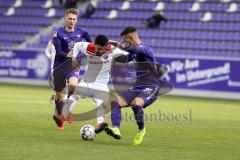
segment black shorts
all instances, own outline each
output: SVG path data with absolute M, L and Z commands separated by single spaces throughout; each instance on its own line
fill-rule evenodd
M 75 70 L 73 70 L 72 65 L 68 63 L 65 63 L 63 64 L 56 69 L 55 68 L 52 74 L 54 89 L 57 92 L 62 92 L 64 89 L 66 85 L 66 81 L 67 83 L 68 81 L 71 77 L 74 77 L 79 78 L 79 71 Z

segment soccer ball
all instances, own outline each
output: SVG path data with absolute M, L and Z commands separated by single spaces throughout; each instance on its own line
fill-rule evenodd
M 96 135 L 94 126 L 87 124 L 88 125 L 84 125 L 80 130 L 80 135 L 83 140 L 86 140 L 91 141 L 95 139 Z

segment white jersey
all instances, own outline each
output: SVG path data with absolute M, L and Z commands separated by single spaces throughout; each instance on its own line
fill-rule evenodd
M 87 64 L 83 79 L 84 82 L 90 83 L 94 82 L 104 84 L 108 84 L 112 68 L 113 62 L 114 64 L 114 59 L 122 55 L 126 55 L 129 53 L 111 45 L 109 47 L 105 54 L 104 54 L 101 56 L 96 56 L 95 53 L 94 49 L 94 45 L 93 43 L 85 42 L 77 42 L 74 47 L 73 54 L 73 58 L 75 58 L 79 55 L 77 54 L 85 54 L 87 59 Z
M 45 50 L 45 52 L 46 56 L 50 59 L 51 63 L 51 73 L 53 70 L 53 66 L 56 53 L 55 47 L 54 46 L 52 42 L 53 41 L 49 41 L 47 46 Z

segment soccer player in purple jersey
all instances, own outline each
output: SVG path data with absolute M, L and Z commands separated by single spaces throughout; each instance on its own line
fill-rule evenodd
M 151 48 L 140 40 L 137 31 L 136 27 L 127 27 L 122 31 L 121 35 L 125 43 L 119 44 L 121 48 L 129 52 L 131 57 L 129 61 L 134 61 L 136 64 L 136 74 L 137 78 L 135 84 L 131 88 L 124 92 L 114 100 L 111 103 L 111 117 L 113 128 L 109 127 L 105 128 L 106 133 L 113 137 L 117 139 L 121 139 L 120 129 L 119 131 L 121 119 L 121 108 L 126 107 L 131 107 L 134 113 L 134 116 L 138 126 L 138 131 L 134 139 L 134 145 L 138 145 L 141 144 L 146 131 L 144 124 L 144 114 L 143 109 L 147 107 L 153 103 L 157 98 L 158 93 L 159 89 L 159 81 L 156 66 L 155 60 Z
M 54 30 L 53 33 L 53 42 L 56 52 L 53 69 L 54 69 L 53 73 L 54 89 L 56 93 L 55 105 L 56 107 L 57 115 L 61 115 L 63 105 L 64 93 L 63 91 L 66 85 L 66 81 L 68 82 L 69 86 L 69 96 L 73 93 L 78 83 L 78 81 L 79 71 L 72 68 L 72 63 L 71 59 L 72 59 L 74 45 L 76 42 L 80 42 L 84 41 L 91 42 L 90 36 L 89 36 L 88 32 L 84 30 L 77 26 L 76 26 L 78 11 L 75 9 L 71 8 L 67 10 L 66 9 L 64 18 L 65 20 L 65 25 Z M 63 130 L 63 125 L 62 128 Z

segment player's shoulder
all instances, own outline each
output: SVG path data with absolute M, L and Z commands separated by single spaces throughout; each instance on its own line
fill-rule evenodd
M 150 45 L 146 43 L 142 43 L 138 46 L 140 47 L 145 51 L 150 52 L 148 51 L 152 51 Z
M 64 31 L 64 27 L 56 27 L 58 28 L 54 28 L 52 33 L 53 35 L 53 37 L 57 37 L 61 35 Z
M 139 47 L 144 48 L 149 48 L 150 46 L 150 45 L 144 42 L 142 42 L 139 46 Z
M 143 51 L 144 55 L 146 55 L 152 57 L 153 57 L 153 51 L 149 44 L 145 43 L 142 43 L 141 46 L 144 52 Z
M 88 54 L 95 55 L 95 47 L 94 43 L 91 43 L 89 41 L 87 47 L 86 45 L 86 50 Z
M 78 32 L 83 33 L 83 34 L 88 33 L 86 29 L 84 28 L 79 27 L 81 26 L 76 26 L 75 30 Z

